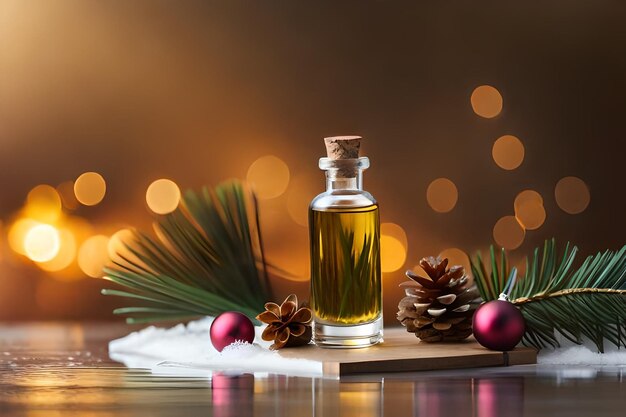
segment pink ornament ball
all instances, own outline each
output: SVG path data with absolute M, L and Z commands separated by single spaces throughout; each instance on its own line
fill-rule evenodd
M 521 313 L 512 303 L 502 300 L 494 300 L 482 304 L 476 311 L 473 318 L 473 332 L 476 339 L 481 345 L 489 349 L 499 351 L 510 351 L 520 342 L 525 332 L 525 324 L 524 319 Z
M 216 350 L 220 352 L 227 346 L 235 342 L 240 342 L 253 343 L 255 336 L 255 332 L 254 325 L 248 317 L 241 313 L 234 311 L 229 311 L 221 314 L 216 317 L 212 323 L 210 329 L 210 338 L 212 343 Z

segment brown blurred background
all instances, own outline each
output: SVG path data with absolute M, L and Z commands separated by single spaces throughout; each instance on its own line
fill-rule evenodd
M 386 316 L 392 322 L 404 269 L 413 267 L 420 257 L 444 252 L 458 262 L 495 242 L 510 248 L 515 263 L 547 237 L 576 242 L 584 254 L 625 244 L 623 145 L 626 134 L 623 112 L 626 107 L 626 3 L 618 1 L 471 2 L 289 1 L 40 1 L 0 0 L 0 320 L 112 318 L 110 311 L 119 302 L 99 295 L 104 282 L 88 276 L 106 254 L 109 236 L 130 226 L 148 230 L 155 215 L 146 201 L 146 190 L 155 179 L 172 179 L 181 189 L 215 184 L 232 177 L 254 181 L 261 194 L 261 214 L 269 260 L 297 275 L 299 281 L 275 281 L 282 294 L 292 290 L 307 298 L 308 240 L 304 220 L 308 201 L 325 186 L 316 161 L 324 153 L 323 136 L 355 133 L 366 138 L 365 152 L 373 163 L 365 178 L 365 186 L 381 203 Z M 62 232 L 57 258 L 36 263 L 23 247 L 29 229 L 43 222 Z M 75 180 L 84 172 L 96 172 L 107 182 L 104 197 L 98 194 L 98 176 L 83 176 L 85 192 L 98 204 L 85 206 L 74 199 Z M 56 191 L 63 200 L 62 212 L 47 217 L 55 204 Z

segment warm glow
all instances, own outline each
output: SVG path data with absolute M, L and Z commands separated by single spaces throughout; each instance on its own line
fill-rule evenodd
M 48 261 L 39 263 L 38 266 L 47 271 L 60 271 L 70 266 L 76 256 L 76 240 L 72 232 L 67 229 L 60 229 L 59 232 L 60 243 L 57 255 Z
M 24 244 L 24 240 L 27 233 L 35 226 L 39 225 L 40 223 L 32 219 L 27 218 L 19 219 L 12 224 L 8 232 L 8 242 L 10 247 L 17 253 L 24 255 L 26 255 Z
M 525 152 L 523 144 L 517 137 L 510 135 L 505 135 L 495 140 L 492 150 L 492 156 L 497 165 L 503 169 L 508 170 L 513 170 L 519 167 L 523 163 Z
M 103 177 L 99 174 L 95 172 L 86 172 L 78 177 L 74 184 L 74 192 L 77 200 L 82 204 L 88 206 L 92 206 L 101 202 L 106 193 L 106 183 Z
M 287 193 L 287 210 L 292 220 L 299 225 L 307 227 L 308 223 L 308 208 L 311 201 L 319 192 L 324 187 L 321 175 L 319 178 L 300 175 L 290 180 L 289 189 Z
M 78 264 L 81 270 L 88 276 L 96 278 L 101 277 L 103 274 L 102 270 L 108 261 L 109 260 L 108 249 L 109 237 L 102 235 L 98 235 L 90 237 L 81 246 L 78 253 Z
M 76 197 L 74 190 L 74 181 L 66 181 L 58 185 L 56 189 L 61 198 L 63 206 L 67 209 L 71 210 L 75 210 L 79 207 L 79 203 Z
M 146 192 L 146 201 L 148 206 L 154 213 L 163 215 L 173 212 L 179 205 L 181 197 L 181 193 L 179 187 L 174 181 L 167 179 L 160 179 L 151 183 Z
M 517 219 L 524 228 L 528 230 L 535 230 L 542 226 L 546 218 L 546 212 L 543 205 L 543 199 L 539 193 L 533 190 L 524 190 L 518 194 L 514 202 L 515 215 Z
M 247 180 L 258 198 L 261 199 L 270 199 L 278 197 L 285 192 L 289 183 L 290 175 L 289 169 L 285 162 L 275 156 L 269 155 L 260 158 L 253 162 L 249 168 L 247 174 Z
M 49 185 L 38 185 L 28 193 L 26 204 L 24 212 L 24 216 L 43 223 L 53 223 L 58 220 L 62 213 L 62 206 L 61 199 L 55 188 Z
M 458 198 L 458 193 L 456 185 L 450 180 L 446 178 L 438 178 L 430 183 L 427 190 L 427 200 L 432 209 L 438 212 L 443 213 L 451 211 L 456 205 Z
M 381 235 L 380 240 L 380 246 L 381 266 L 382 272 L 393 272 L 403 267 L 406 260 L 406 250 L 401 241 L 394 237 L 385 235 Z
M 460 265 L 464 267 L 465 271 L 468 275 L 471 270 L 469 258 L 467 254 L 463 250 L 456 248 L 448 248 L 439 253 L 439 255 L 442 259 L 445 258 L 449 259 L 448 266 Z
M 501 95 L 497 89 L 488 85 L 483 85 L 478 87 L 472 92 L 471 99 L 471 104 L 475 113 L 480 116 L 486 118 L 492 118 L 500 114 L 503 106 L 503 100 Z
M 134 236 L 133 232 L 129 229 L 121 229 L 112 235 L 108 242 L 107 251 L 111 259 L 116 259 L 120 255 L 127 257 L 130 253 L 127 248 L 127 245 L 132 243 L 134 240 Z
M 404 229 L 400 226 L 394 223 L 387 222 L 380 225 L 380 231 L 381 235 L 391 236 L 400 241 L 406 250 L 408 247 L 408 241 L 406 233 Z
M 53 226 L 46 224 L 38 224 L 27 231 L 24 240 L 24 249 L 27 256 L 32 260 L 36 262 L 46 262 L 51 260 L 58 254 L 60 246 L 60 239 L 59 232 Z
M 557 184 L 555 188 L 555 196 L 558 206 L 567 213 L 572 214 L 578 214 L 584 211 L 590 203 L 590 192 L 588 187 L 584 181 L 577 177 L 569 176 L 561 179 Z
M 529 203 L 534 204 L 543 205 L 543 198 L 540 193 L 534 190 L 527 189 L 519 193 L 515 198 L 514 205 L 516 208 L 520 205 Z
M 525 236 L 525 231 L 521 225 L 520 225 L 515 216 L 504 216 L 498 220 L 493 229 L 493 236 L 496 243 L 500 246 L 510 250 L 515 249 L 522 244 Z

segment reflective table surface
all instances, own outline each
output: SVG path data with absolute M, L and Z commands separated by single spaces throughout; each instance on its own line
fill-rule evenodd
M 626 416 L 626 367 L 568 367 L 524 366 L 433 372 L 382 374 L 356 376 L 337 380 L 327 380 L 269 375 L 220 375 L 192 378 L 154 376 L 147 370 L 128 369 L 108 359 L 107 342 L 127 333 L 132 329 L 124 325 L 105 323 L 74 324 L 60 323 L 0 324 L 0 416 L 194 416 L 336 416 L 490 416 Z

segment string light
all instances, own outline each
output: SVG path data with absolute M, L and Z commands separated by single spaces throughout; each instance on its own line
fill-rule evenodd
M 28 230 L 24 238 L 24 249 L 27 256 L 32 260 L 36 262 L 46 262 L 51 260 L 58 254 L 60 246 L 60 238 L 58 230 L 52 226 L 47 224 L 38 224 Z
M 270 199 L 275 198 L 281 195 L 286 191 L 290 178 L 290 173 L 287 164 L 277 157 L 272 155 L 268 155 L 260 158 L 253 162 L 249 168 L 247 174 L 247 181 L 251 186 L 258 198 L 263 199 Z
M 481 85 L 472 92 L 470 100 L 472 108 L 477 115 L 486 118 L 493 118 L 501 113 L 503 105 L 503 100 L 501 94 L 495 87 L 488 85 Z
M 510 135 L 504 135 L 496 140 L 492 148 L 492 155 L 494 160 L 499 167 L 506 170 L 513 170 L 519 167 L 523 163 L 525 152 L 522 142 L 517 137 Z
M 160 179 L 151 183 L 146 192 L 146 201 L 148 206 L 154 213 L 163 215 L 173 212 L 179 205 L 181 197 L 181 193 L 179 188 L 175 182 L 169 179 Z
M 82 204 L 88 206 L 92 206 L 96 205 L 102 201 L 106 193 L 106 183 L 103 177 L 99 174 L 95 172 L 85 172 L 77 178 L 74 184 L 74 192 L 77 200 Z
M 458 198 L 458 191 L 456 185 L 450 180 L 446 178 L 438 178 L 430 183 L 427 189 L 427 200 L 432 209 L 437 212 L 444 213 L 451 211 L 456 205 Z

